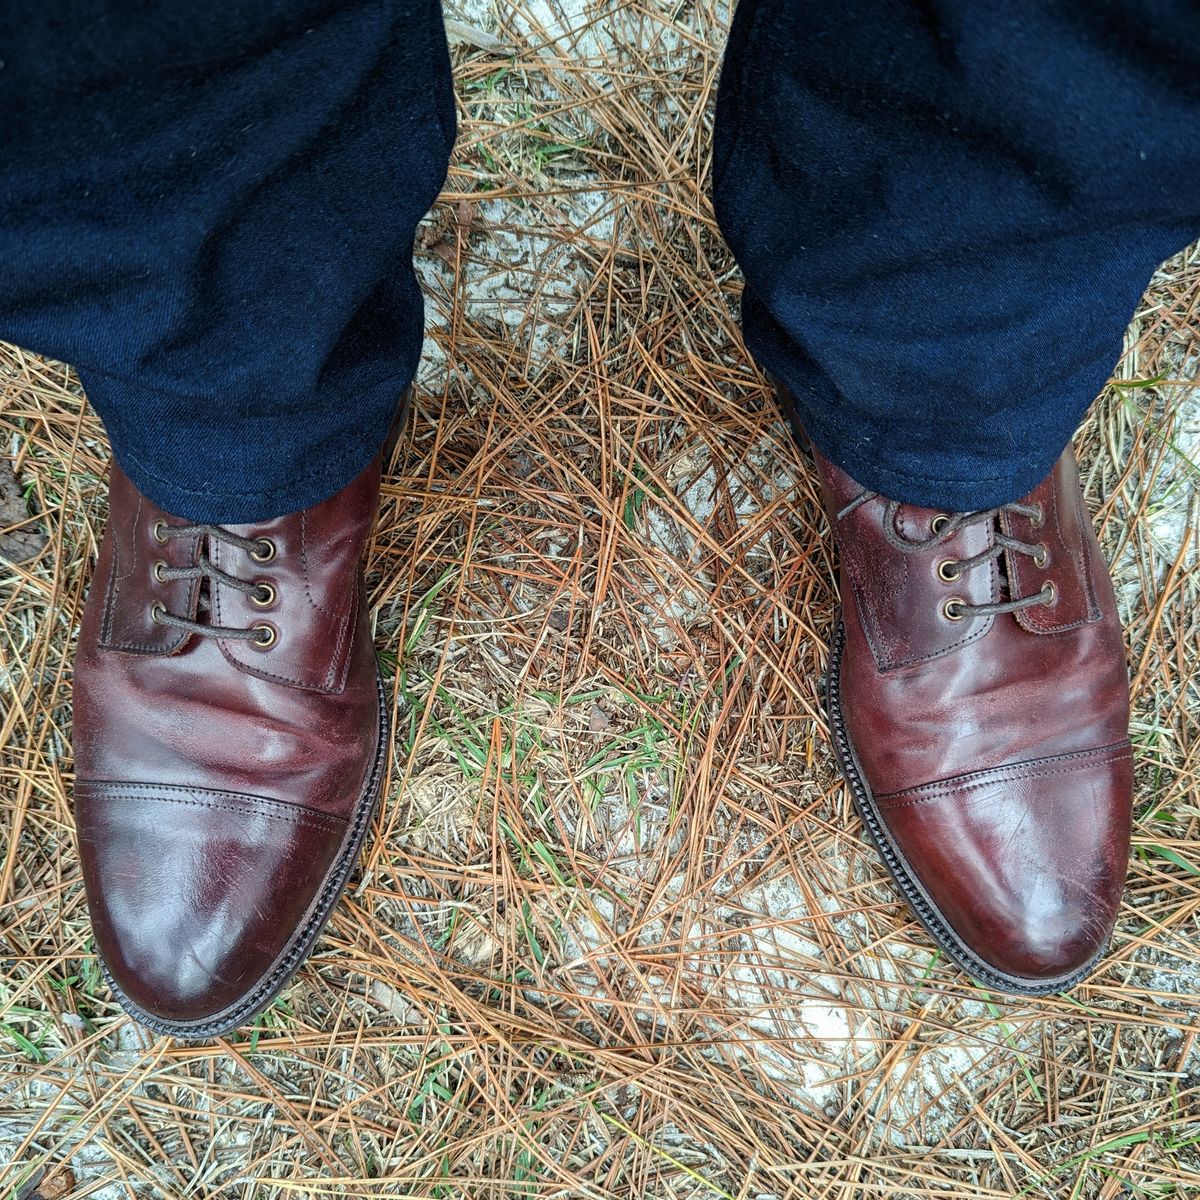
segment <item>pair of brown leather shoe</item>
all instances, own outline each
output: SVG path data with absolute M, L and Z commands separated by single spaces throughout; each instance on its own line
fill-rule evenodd
M 194 525 L 160 510 L 113 466 L 109 521 L 81 631 L 75 676 L 76 813 L 81 858 L 97 948 L 114 992 L 128 1012 L 149 1028 L 183 1038 L 207 1038 L 229 1031 L 258 1014 L 293 975 L 333 910 L 365 836 L 384 779 L 388 718 L 369 633 L 360 564 L 377 508 L 379 460 L 335 496 L 299 513 L 247 526 Z M 1048 479 L 1020 502 L 972 514 L 934 513 L 870 494 L 818 453 L 817 465 L 842 559 L 842 621 L 832 653 L 828 703 L 836 746 L 860 812 L 906 899 L 937 943 L 986 986 L 1031 996 L 1062 989 L 1085 977 L 1105 948 L 1120 898 L 1128 853 L 1131 795 L 1127 678 L 1113 594 L 1082 500 L 1070 449 Z

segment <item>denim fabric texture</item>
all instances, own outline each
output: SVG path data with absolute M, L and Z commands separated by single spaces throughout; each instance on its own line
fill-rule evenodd
M 720 86 L 715 137 L 715 199 L 719 221 L 747 277 L 743 320 L 749 349 L 795 396 L 800 419 L 821 450 L 865 484 L 901 500 L 962 510 L 1017 498 L 1044 476 L 1118 357 L 1123 330 L 1154 266 L 1200 233 L 1200 6 L 1183 0 L 845 1 L 740 0 Z M 75 364 L 126 472 L 157 504 L 186 519 L 233 523 L 266 518 L 316 503 L 351 479 L 379 448 L 421 352 L 423 307 L 410 260 L 415 227 L 443 181 L 455 131 L 450 65 L 437 0 L 235 0 L 207 7 L 176 0 L 62 0 L 36 7 L 0 0 L 0 337 Z
M 1155 267 L 1200 235 L 1200 5 L 1191 0 L 850 0 L 840 3 L 740 0 L 719 86 L 714 166 L 716 215 L 747 280 L 742 312 L 746 343 L 759 364 L 790 387 L 802 425 L 819 448 L 863 484 L 890 497 L 935 508 L 977 509 L 1016 499 L 1043 479 L 1119 358 L 1125 329 Z
M 331 495 L 363 468 L 386 437 L 399 397 L 414 375 L 422 342 L 423 300 L 411 265 L 414 230 L 443 183 L 456 126 L 449 58 L 438 0 L 228 0 L 212 6 L 174 0 L 58 0 L 38 6 L 0 4 L 0 337 L 74 364 L 108 430 L 116 457 L 138 487 L 168 511 L 193 520 L 241 522 L 292 511 Z

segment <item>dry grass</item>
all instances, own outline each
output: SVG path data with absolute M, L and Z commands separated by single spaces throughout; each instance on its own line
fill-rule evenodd
M 1128 623 L 1139 765 L 1135 861 L 1111 957 L 1100 974 L 1070 995 L 1034 1003 L 989 996 L 931 953 L 864 841 L 830 754 L 820 684 L 834 608 L 829 545 L 813 486 L 738 338 L 738 274 L 714 227 L 708 196 L 708 134 L 725 17 L 713 1 L 595 7 L 566 2 L 580 38 L 553 27 L 554 4 L 501 5 L 500 49 L 455 48 L 464 123 L 447 192 L 421 242 L 432 334 L 411 432 L 389 475 L 369 568 L 379 644 L 400 713 L 391 790 L 357 879 L 310 962 L 254 1030 L 204 1046 L 183 1046 L 138 1033 L 98 984 L 72 838 L 69 657 L 103 519 L 107 444 L 70 371 L 10 348 L 0 355 L 0 431 L 50 545 L 32 561 L 0 568 L 0 823 L 0 1197 L 44 1167 L 42 1195 L 537 1197 L 1184 1197 L 1200 1190 L 1197 722 L 1200 248 L 1166 265 L 1135 318 L 1123 363 L 1078 438 Z M 488 25 L 487 2 L 456 14 Z

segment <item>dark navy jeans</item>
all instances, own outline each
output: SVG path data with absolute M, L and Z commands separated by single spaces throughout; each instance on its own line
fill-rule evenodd
M 747 342 L 759 362 L 788 386 L 813 441 L 864 484 L 895 498 L 945 508 L 977 508 L 1017 498 L 1046 473 L 1119 355 L 1122 332 L 1155 265 L 1200 234 L 1200 6 L 1188 0 L 895 0 L 741 0 L 720 85 L 715 142 L 715 202 L 720 223 L 747 278 L 743 312 Z M 0 337 L 75 364 L 128 475 L 161 507 L 188 519 L 239 523 L 298 509 L 333 493 L 376 453 L 421 350 L 422 306 L 410 259 L 415 226 L 442 184 L 455 131 L 451 76 L 437 0 L 231 0 L 207 7 L 188 0 L 60 0 L 34 7 L 0 1 Z

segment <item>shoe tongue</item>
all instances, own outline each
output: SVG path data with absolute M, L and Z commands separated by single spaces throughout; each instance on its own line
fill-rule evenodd
M 211 623 L 212 601 L 211 581 L 207 575 L 201 575 L 198 581 L 196 604 L 194 619 L 202 623 Z M 200 537 L 199 551 L 202 556 L 207 556 L 211 561 L 213 557 L 214 541 L 209 535 L 205 534 Z
M 999 601 L 1008 602 L 1012 597 L 1009 574 L 1009 553 L 1002 553 L 997 556 L 996 563 L 998 578 Z M 1003 533 L 1000 515 L 998 514 L 992 518 L 991 525 L 994 537 Z
M 963 514 L 945 510 L 941 511 L 901 504 L 895 515 L 896 530 L 901 536 L 911 541 L 926 541 L 934 535 L 934 524 L 939 516 L 957 518 Z M 1009 585 L 1007 565 L 1007 555 L 997 555 L 1001 600 L 1008 601 Z M 975 527 L 985 527 L 989 529 L 993 539 L 1003 532 L 999 514 L 994 514 L 987 522 L 982 519 L 969 522 L 962 528 Z M 985 564 L 978 569 L 986 568 Z
M 197 601 L 196 620 L 202 623 L 210 623 L 211 611 L 211 591 L 210 580 L 206 577 L 201 577 Z

